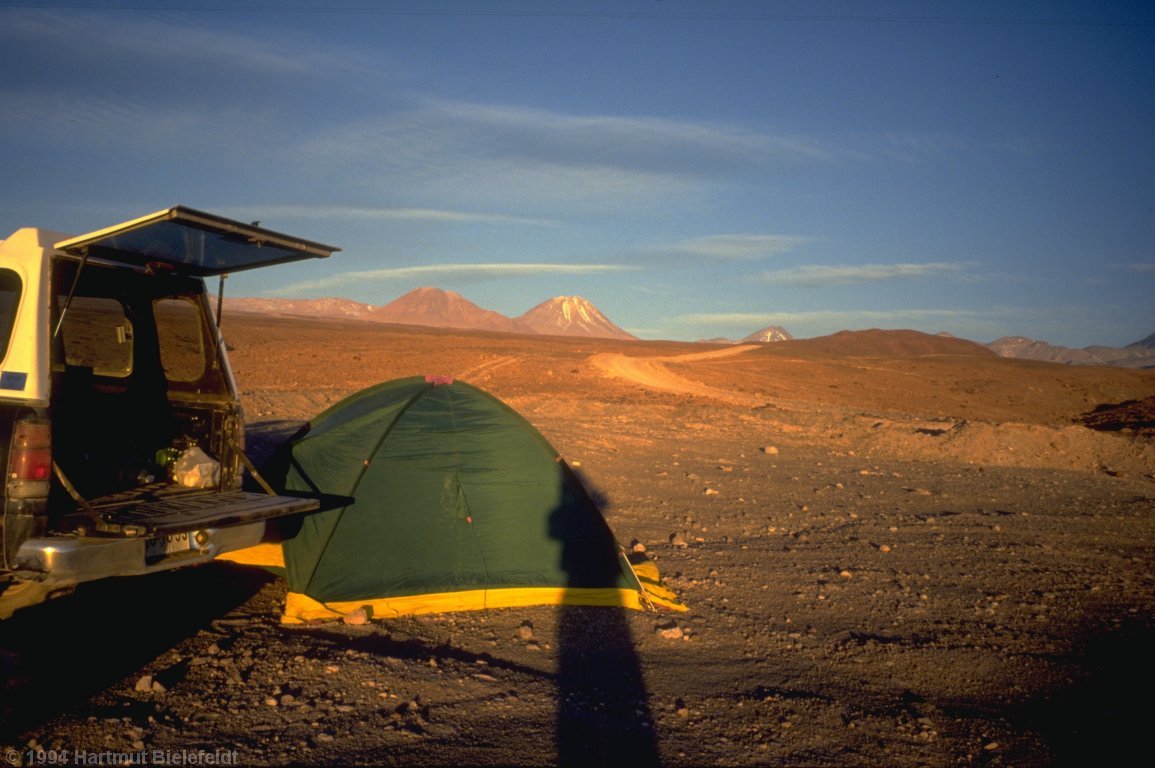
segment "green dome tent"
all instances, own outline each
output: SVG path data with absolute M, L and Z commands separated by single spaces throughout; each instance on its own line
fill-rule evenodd
M 658 606 L 685 610 L 660 583 L 651 562 L 632 566 L 581 482 L 536 429 L 504 403 L 474 386 L 446 379 L 414 377 L 387 382 L 356 393 L 320 414 L 290 443 L 283 485 L 284 491 L 342 497 L 341 506 L 300 518 L 300 529 L 287 535 L 282 546 L 289 591 L 284 620 L 289 623 L 344 616 L 362 609 L 376 618 L 422 613 L 545 604 L 614 605 L 642 609 Z

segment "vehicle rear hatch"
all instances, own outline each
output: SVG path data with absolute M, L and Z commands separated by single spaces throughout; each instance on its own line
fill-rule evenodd
M 312 258 L 327 258 L 339 248 L 294 237 L 178 205 L 128 222 L 55 243 L 55 249 L 82 262 L 92 260 L 132 266 L 152 271 L 170 271 L 194 277 L 206 277 Z M 104 532 L 135 536 L 164 536 L 208 526 L 228 526 L 318 509 L 316 500 L 234 490 L 224 490 L 213 493 L 163 494 L 165 498 L 142 498 L 138 493 L 132 502 L 98 505 L 98 528 Z
M 124 223 L 56 243 L 56 249 L 72 256 L 149 267 L 169 268 L 184 274 L 203 277 L 312 258 L 327 258 L 339 248 L 278 233 L 250 224 L 245 224 L 181 206 L 176 206 Z

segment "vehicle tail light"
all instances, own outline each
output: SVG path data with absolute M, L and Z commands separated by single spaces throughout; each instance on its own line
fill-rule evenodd
M 9 455 L 7 490 L 9 499 L 47 498 L 49 492 L 52 475 L 51 428 L 48 422 L 32 418 L 18 420 L 14 425 L 11 448 Z

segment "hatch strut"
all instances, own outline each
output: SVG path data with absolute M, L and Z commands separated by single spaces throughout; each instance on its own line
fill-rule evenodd
M 225 346 L 221 327 L 222 321 L 225 279 L 229 276 L 223 272 L 218 275 L 218 291 L 216 311 L 216 343 L 218 347 L 218 351 Z M 243 450 L 237 450 L 241 461 L 252 477 L 268 495 L 276 495 L 276 492 L 260 473 L 254 464 Z
M 53 460 L 52 464 L 54 473 L 64 488 L 76 503 L 91 515 L 95 515 L 95 511 L 91 505 L 78 491 L 65 474 L 57 462 Z
M 224 288 L 225 280 L 229 274 L 223 272 L 218 275 L 218 292 L 216 312 L 216 323 L 219 335 L 220 331 L 223 308 Z
M 62 305 L 56 326 L 51 337 L 54 339 L 58 336 L 61 330 L 65 316 L 70 306 L 73 299 L 79 282 L 80 276 L 84 269 L 88 261 L 89 255 L 89 249 L 84 247 L 80 260 L 63 306 Z

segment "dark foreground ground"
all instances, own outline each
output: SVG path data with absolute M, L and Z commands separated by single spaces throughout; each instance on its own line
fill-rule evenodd
M 217 758 L 242 764 L 605 765 L 1049 766 L 1123 763 L 1144 752 L 1155 633 L 1155 470 L 1143 428 L 1117 423 L 1107 432 L 1082 427 L 1078 414 L 1154 394 L 1152 377 L 1068 379 L 1059 367 L 977 369 L 957 360 L 953 382 L 977 391 L 975 403 L 940 408 L 942 383 L 911 387 L 913 361 L 900 355 L 856 364 L 844 375 L 904 384 L 862 409 L 781 388 L 785 363 L 763 370 L 737 356 L 663 368 L 707 387 L 736 381 L 750 402 L 657 390 L 601 374 L 586 362 L 595 353 L 683 355 L 683 348 L 500 346 L 504 340 L 427 336 L 424 367 L 405 371 L 407 342 L 420 357 L 420 336 L 389 337 L 394 363 L 376 363 L 377 330 L 342 335 L 343 350 L 313 351 L 315 367 L 332 371 L 342 354 L 349 374 L 328 390 L 293 366 L 262 378 L 308 335 L 276 336 L 279 325 L 259 324 L 233 330 L 234 362 L 261 440 L 367 383 L 409 373 L 454 372 L 507 399 L 551 440 L 603 501 L 606 516 L 622 544 L 641 543 L 691 610 L 681 615 L 611 609 L 520 609 L 290 628 L 277 621 L 285 583 L 264 572 L 221 564 L 142 580 L 99 583 L 0 625 L 4 685 L 2 743 L 12 763 L 92 764 L 103 755 L 142 755 L 146 762 Z M 983 418 L 1020 375 L 1040 386 L 1039 369 L 1076 393 L 1065 415 Z M 838 362 L 830 359 L 824 381 L 837 384 Z

